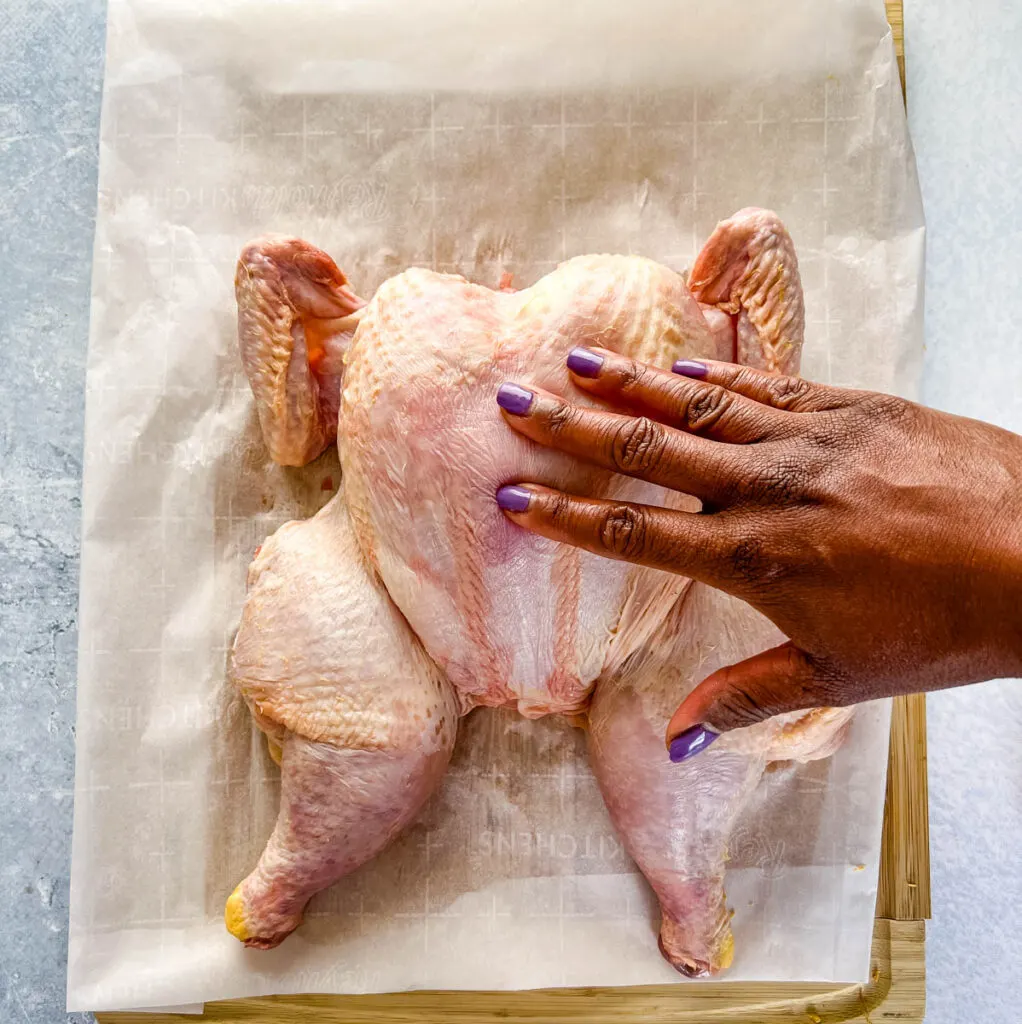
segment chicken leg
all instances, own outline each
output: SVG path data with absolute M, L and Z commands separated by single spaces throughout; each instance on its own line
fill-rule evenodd
M 660 949 L 666 959 L 687 976 L 708 976 L 725 970 L 732 961 L 733 942 L 723 886 L 728 838 L 741 811 L 770 760 L 806 760 L 829 755 L 839 742 L 851 712 L 823 710 L 777 719 L 723 737 L 695 760 L 674 766 L 666 757 L 663 730 L 676 706 L 707 674 L 784 641 L 772 623 L 742 602 L 696 582 L 677 601 L 651 641 L 621 666 L 598 680 L 589 714 L 589 748 L 593 768 L 612 818 L 628 850 L 656 892 L 661 906 Z M 789 374 L 798 373 L 804 326 L 804 308 L 795 252 L 788 234 L 774 215 L 747 209 L 718 226 L 696 261 L 689 283 L 697 299 L 728 317 L 733 326 L 738 362 Z
M 314 519 L 287 524 L 263 545 L 250 571 L 248 597 L 232 654 L 231 675 L 280 758 L 282 786 L 279 820 L 259 863 L 229 898 L 225 914 L 228 929 L 248 946 L 274 947 L 299 924 L 307 899 L 375 856 L 413 819 L 441 779 L 454 746 L 458 708 L 449 685 L 423 651 L 379 583 L 367 573 L 353 537 L 343 494 L 337 495 Z
M 613 822 L 630 854 L 655 891 L 661 905 L 660 948 L 665 958 L 684 974 L 694 977 L 716 974 L 730 966 L 734 949 L 724 887 L 728 837 L 769 761 L 784 760 L 806 761 L 829 756 L 840 742 L 852 712 L 847 709 L 827 709 L 786 716 L 724 736 L 697 758 L 675 766 L 668 760 L 664 739 L 665 724 L 681 699 L 710 672 L 783 641 L 773 624 L 742 602 L 696 582 L 678 600 L 650 643 L 630 658 L 616 674 L 599 679 L 589 713 L 588 745 L 593 769 Z

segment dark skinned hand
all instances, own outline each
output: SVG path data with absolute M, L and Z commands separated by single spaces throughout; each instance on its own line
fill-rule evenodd
M 714 673 L 685 699 L 667 726 L 667 741 L 701 725 L 722 733 L 778 714 L 818 706 L 843 706 L 878 698 L 1022 674 L 1022 437 L 988 424 L 945 414 L 890 396 L 825 386 L 729 364 L 681 362 L 668 373 L 599 349 L 575 349 L 568 360 L 575 386 L 607 404 L 607 411 L 579 407 L 567 399 L 506 384 L 500 398 L 508 425 L 530 439 L 606 468 L 696 496 L 704 503 L 701 513 L 690 513 L 567 494 L 524 482 L 500 489 L 497 501 L 513 521 L 524 528 L 605 556 L 686 575 L 745 600 L 774 622 L 791 642 Z

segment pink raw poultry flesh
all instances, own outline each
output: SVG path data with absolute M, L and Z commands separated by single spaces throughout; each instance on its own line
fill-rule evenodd
M 841 741 L 851 712 L 826 709 L 788 716 L 724 736 L 709 751 L 681 766 L 669 762 L 662 733 L 673 708 L 707 673 L 780 642 L 776 628 L 741 602 L 680 577 L 610 561 L 515 528 L 498 510 L 493 495 L 502 484 L 527 480 L 578 493 L 697 509 L 694 499 L 587 466 L 525 440 L 505 427 L 494 399 L 506 379 L 568 394 L 567 353 L 576 345 L 598 345 L 662 367 L 679 358 L 717 358 L 791 374 L 798 371 L 804 326 L 802 290 L 792 240 L 774 213 L 749 208 L 718 226 L 688 277 L 638 256 L 577 256 L 523 291 L 489 288 L 416 267 L 386 281 L 367 304 L 357 297 L 329 256 L 298 239 L 262 238 L 244 248 L 236 278 L 241 352 L 272 458 L 285 465 L 305 465 L 336 440 L 343 469 L 342 490 L 314 519 L 287 524 L 263 545 L 249 572 L 248 594 L 230 670 L 282 769 L 280 818 L 258 865 L 227 901 L 229 930 L 249 946 L 272 948 L 297 926 L 310 897 L 376 855 L 412 820 L 442 777 L 454 745 L 458 718 L 476 707 L 512 706 L 528 718 L 559 713 L 587 723 L 592 764 L 614 824 L 661 902 L 660 951 L 687 976 L 711 975 L 729 967 L 734 949 L 723 888 L 728 836 L 769 761 L 827 757 Z

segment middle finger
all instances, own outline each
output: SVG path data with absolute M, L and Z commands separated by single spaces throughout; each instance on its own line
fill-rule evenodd
M 576 406 L 550 393 L 505 382 L 498 391 L 497 400 L 504 412 L 506 421 L 519 433 L 536 442 L 582 459 L 606 469 L 689 494 L 719 506 L 744 476 L 745 451 L 742 447 L 720 444 L 677 430 L 644 416 L 637 417 Z

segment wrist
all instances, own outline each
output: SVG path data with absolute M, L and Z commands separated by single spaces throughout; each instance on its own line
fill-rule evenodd
M 996 667 L 991 677 L 1022 677 L 1022 495 L 1016 493 L 1002 507 L 1003 511 L 990 525 L 980 564 L 976 568 L 985 578 L 981 586 L 986 599 L 981 604 L 989 653 Z

